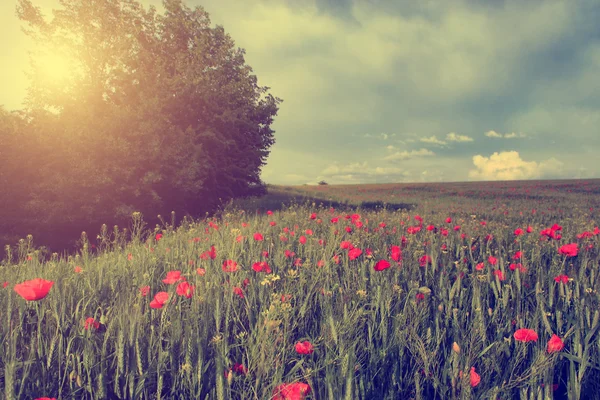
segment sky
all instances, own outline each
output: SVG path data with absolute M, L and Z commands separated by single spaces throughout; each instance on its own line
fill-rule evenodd
M 259 85 L 271 87 L 270 93 L 284 100 L 273 125 L 276 142 L 262 172 L 263 181 L 274 184 L 314 184 L 322 180 L 334 184 L 584 178 L 600 178 L 600 23 L 600 3 L 596 0 L 551 1 L 443 0 L 186 0 L 188 7 L 202 6 L 210 15 L 213 25 L 222 25 L 238 46 L 246 50 L 246 60 L 258 78 Z M 21 24 L 15 15 L 16 0 L 0 1 L 0 80 L 0 104 L 10 110 L 20 108 L 28 82 L 23 72 L 27 67 L 27 52 L 33 45 L 20 30 Z M 48 16 L 59 0 L 33 0 Z M 161 6 L 158 0 L 141 0 L 142 4 Z

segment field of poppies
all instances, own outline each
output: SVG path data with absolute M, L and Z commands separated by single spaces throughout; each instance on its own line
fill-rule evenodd
M 127 232 L 105 228 L 94 241 L 82 234 L 80 254 L 61 258 L 54 254 L 47 260 L 29 237 L 7 248 L 0 270 L 0 391 L 6 399 L 250 399 L 290 400 L 311 399 L 600 399 L 600 280 L 599 180 L 580 181 L 294 187 L 271 187 L 267 198 L 248 199 L 229 206 L 212 219 L 165 223 L 148 229 L 141 214 L 135 212 Z

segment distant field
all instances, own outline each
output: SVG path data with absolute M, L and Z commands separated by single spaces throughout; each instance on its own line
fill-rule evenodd
M 146 228 L 140 214 L 132 219 L 133 242 L 113 230 L 84 240 L 77 255 L 46 260 L 28 239 L 8 250 L 0 268 L 0 396 L 9 399 L 236 399 L 269 400 L 522 399 L 599 399 L 600 381 L 600 180 L 568 181 L 270 187 L 267 197 L 238 200 L 210 218 Z

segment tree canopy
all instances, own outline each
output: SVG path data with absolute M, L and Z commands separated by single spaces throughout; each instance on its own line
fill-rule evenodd
M 212 27 L 208 13 L 201 7 L 190 9 L 179 0 L 163 0 L 164 13 L 158 13 L 154 7 L 145 8 L 135 0 L 61 0 L 62 9 L 54 10 L 52 19 L 47 19 L 30 0 L 18 0 L 17 16 L 26 23 L 26 31 L 39 45 L 39 50 L 31 56 L 30 85 L 20 123 L 27 138 L 27 147 L 15 145 L 14 151 L 21 151 L 20 158 L 27 157 L 36 173 L 29 183 L 29 196 L 23 203 L 24 209 L 34 220 L 50 224 L 63 221 L 100 221 L 141 211 L 152 216 L 172 210 L 181 211 L 194 215 L 211 209 L 221 201 L 247 194 L 252 188 L 262 185 L 260 174 L 274 140 L 272 124 L 282 100 L 271 95 L 268 87 L 259 86 L 250 66 L 245 64 L 244 49 L 236 48 L 232 39 L 221 26 Z M 48 57 L 63 60 L 62 74 L 48 74 L 52 63 Z

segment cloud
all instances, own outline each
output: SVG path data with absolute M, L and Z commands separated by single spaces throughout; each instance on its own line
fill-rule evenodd
M 446 135 L 446 140 L 450 141 L 451 142 L 472 142 L 474 139 L 468 136 L 464 135 L 460 135 L 453 132 L 451 132 Z
M 443 145 L 441 146 L 446 145 L 446 142 L 442 140 L 438 139 L 434 134 L 434 136 L 422 138 L 419 140 L 422 142 L 430 144 Z
M 473 180 L 517 180 L 536 179 L 554 177 L 558 177 L 563 175 L 562 167 L 563 163 L 553 158 L 540 162 L 530 161 L 526 161 L 522 159 L 517 151 L 508 151 L 504 152 L 494 152 L 489 158 L 481 155 L 474 155 L 473 162 L 475 168 L 469 171 L 469 178 Z
M 379 138 L 385 141 L 386 140 L 391 136 L 387 134 L 388 133 L 372 134 L 368 133 L 363 136 L 366 138 Z M 393 135 L 392 136 L 396 136 L 394 135 Z
M 409 159 L 417 157 L 421 157 L 432 156 L 436 153 L 424 148 L 420 148 L 422 149 L 417 150 L 397 152 L 382 158 L 386 161 L 396 161 Z
M 527 136 L 521 133 L 516 133 L 514 132 L 502 134 L 497 132 L 493 130 L 491 130 L 487 132 L 486 131 L 485 136 L 492 138 L 503 138 L 507 139 L 516 138 L 524 138 Z

